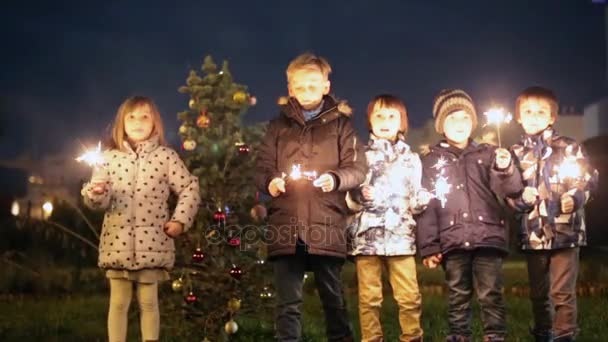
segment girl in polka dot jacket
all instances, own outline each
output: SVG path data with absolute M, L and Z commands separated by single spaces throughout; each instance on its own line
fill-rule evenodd
M 106 211 L 100 240 L 98 265 L 105 270 L 110 282 L 110 304 L 108 318 L 108 332 L 110 342 L 126 341 L 127 313 L 135 285 L 141 316 L 141 333 L 144 341 L 157 341 L 159 335 L 158 282 L 169 279 L 168 270 L 174 266 L 174 238 L 189 228 L 192 224 L 200 201 L 198 179 L 191 175 L 175 151 L 165 146 L 163 127 L 159 112 L 153 101 L 149 98 L 136 96 L 126 100 L 118 110 L 112 130 L 112 148 L 103 154 L 104 162 L 103 166 L 95 169 L 91 181 L 83 186 L 82 193 L 85 204 L 91 208 Z M 172 216 L 169 212 L 167 200 L 171 191 L 178 195 L 178 203 Z

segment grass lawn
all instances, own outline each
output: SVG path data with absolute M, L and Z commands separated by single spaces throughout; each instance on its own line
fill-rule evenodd
M 107 294 L 102 293 L 89 296 L 80 295 L 36 298 L 31 297 L 5 296 L 0 299 L 0 341 L 105 341 L 106 331 Z M 526 282 L 525 263 L 515 260 L 505 264 L 506 291 L 509 337 L 509 341 L 529 341 L 528 327 L 531 323 L 531 314 L 527 297 L 522 293 L 512 291 L 513 288 L 525 288 Z M 443 275 L 441 270 L 424 270 L 419 268 L 419 281 L 423 289 L 423 323 L 426 341 L 441 341 L 447 332 L 446 311 L 446 296 L 438 285 L 442 283 Z M 578 341 L 608 341 L 608 296 L 605 292 L 592 296 L 584 295 L 579 298 L 579 320 L 581 331 Z M 324 320 L 320 303 L 309 278 L 306 285 L 306 297 L 304 307 L 303 329 L 305 341 L 324 341 Z M 241 327 L 233 341 L 272 341 L 272 322 L 258 322 L 255 318 L 239 317 L 237 321 Z M 388 287 L 383 312 L 383 321 L 386 341 L 397 341 L 399 332 L 396 304 L 390 296 Z M 355 280 L 355 276 L 352 264 L 347 264 L 343 274 L 346 294 L 354 330 L 358 336 L 358 324 Z M 171 326 L 178 325 L 181 317 L 164 317 L 161 341 L 186 341 L 178 336 L 171 336 Z M 129 341 L 138 341 L 139 328 L 136 303 L 133 303 L 129 322 Z M 604 282 L 606 269 L 598 266 L 593 272 L 581 270 L 581 284 L 589 283 L 601 277 Z M 478 321 L 478 311 L 475 307 L 474 334 L 477 341 L 481 335 L 481 328 Z

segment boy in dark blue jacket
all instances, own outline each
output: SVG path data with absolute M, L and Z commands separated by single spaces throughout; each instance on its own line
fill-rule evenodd
M 436 197 L 418 219 L 417 243 L 425 266 L 433 268 L 440 264 L 444 269 L 449 292 L 448 316 L 450 332 L 447 341 L 469 341 L 471 337 L 471 301 L 474 288 L 479 301 L 484 332 L 484 341 L 504 341 L 506 333 L 504 301 L 502 295 L 502 263 L 507 251 L 507 233 L 500 198 L 519 195 L 523 189 L 521 175 L 514 165 L 509 151 L 486 144 L 478 144 L 469 139 L 478 122 L 473 102 L 468 94 L 461 90 L 444 90 L 436 97 L 433 110 L 436 131 L 446 138 L 433 147 L 423 159 L 423 187 L 435 192 Z

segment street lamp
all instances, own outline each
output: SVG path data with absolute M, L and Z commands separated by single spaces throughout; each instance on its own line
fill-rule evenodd
M 46 201 L 42 206 L 43 214 L 44 219 L 48 219 L 51 215 L 53 211 L 53 205 L 50 201 Z
M 16 200 L 12 202 L 11 209 L 11 214 L 14 216 L 18 216 L 20 212 L 20 206 L 18 201 Z

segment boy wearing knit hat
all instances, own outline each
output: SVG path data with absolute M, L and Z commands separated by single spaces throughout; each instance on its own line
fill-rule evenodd
M 577 330 L 576 280 L 578 272 L 579 247 L 586 245 L 584 206 L 597 182 L 597 173 L 589 164 L 582 148 L 574 139 L 558 135 L 552 127 L 558 115 L 558 106 L 557 99 L 551 90 L 536 86 L 525 89 L 516 100 L 516 119 L 522 126 L 526 134 L 522 142 L 512 147 L 522 173 L 525 189 L 520 198 L 510 201 L 520 224 L 520 244 L 526 255 L 530 287 L 530 298 L 532 303 L 535 325 L 531 331 L 536 341 L 574 341 Z
M 464 90 L 442 90 L 435 99 L 433 110 L 436 131 L 444 136 L 444 140 L 431 148 L 429 153 L 423 157 L 423 186 L 435 192 L 435 199 L 431 201 L 426 211 L 418 217 L 417 243 L 425 266 L 431 268 L 441 265 L 444 270 L 449 293 L 448 306 L 449 335 L 447 341 L 471 341 L 471 313 L 473 288 L 477 295 L 481 310 L 481 317 L 484 333 L 484 341 L 504 341 L 506 333 L 505 310 L 502 294 L 502 262 L 507 253 L 507 231 L 505 227 L 504 212 L 498 198 L 515 197 L 522 193 L 523 187 L 520 173 L 514 165 L 509 151 L 486 144 L 479 144 L 471 140 L 471 135 L 477 124 L 476 110 L 471 98 Z

